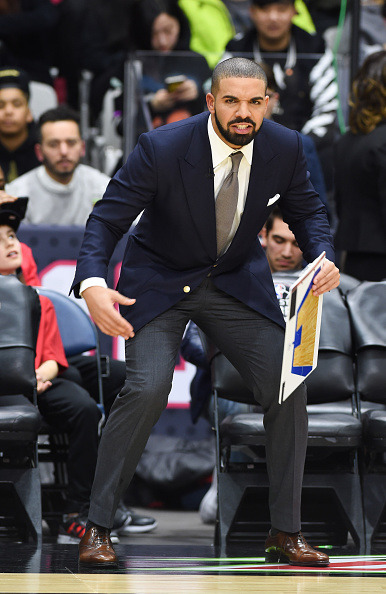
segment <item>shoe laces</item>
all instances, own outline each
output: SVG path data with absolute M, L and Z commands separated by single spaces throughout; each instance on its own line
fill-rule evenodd
M 297 535 L 297 542 L 300 544 L 304 544 L 302 545 L 307 546 L 307 543 L 302 533 L 302 532 L 299 531 Z
M 109 534 L 107 530 L 108 529 L 104 530 L 103 531 L 99 529 L 94 536 L 95 544 L 98 546 L 105 545 L 109 545 Z

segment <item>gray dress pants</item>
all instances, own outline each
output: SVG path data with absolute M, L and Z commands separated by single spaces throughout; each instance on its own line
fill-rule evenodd
M 278 405 L 278 399 L 284 336 L 284 330 L 275 323 L 215 287 L 209 278 L 174 306 L 153 320 L 137 332 L 134 338 L 126 341 L 126 383 L 114 403 L 102 435 L 90 504 L 89 521 L 108 528 L 112 527 L 116 507 L 131 480 L 152 428 L 166 406 L 180 344 L 187 323 L 191 319 L 200 327 L 238 370 L 264 411 L 264 423 L 267 435 L 266 456 L 270 486 L 269 502 L 272 525 L 279 530 L 293 532 L 300 530 L 300 514 L 301 494 L 307 439 L 306 389 L 303 383 L 283 404 Z

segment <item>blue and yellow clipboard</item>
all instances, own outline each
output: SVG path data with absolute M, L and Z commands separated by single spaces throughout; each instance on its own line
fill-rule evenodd
M 325 256 L 325 251 L 312 262 L 290 288 L 289 295 L 288 319 L 286 325 L 279 397 L 280 404 L 286 400 L 292 393 L 317 366 L 323 296 L 315 297 L 312 292 L 313 279 L 321 269 Z

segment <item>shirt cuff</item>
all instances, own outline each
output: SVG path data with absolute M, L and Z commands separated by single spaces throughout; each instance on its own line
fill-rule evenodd
M 107 285 L 105 279 L 100 277 L 91 277 L 80 282 L 79 294 L 82 296 L 82 293 L 88 288 L 94 286 L 98 286 L 102 287 L 107 288 Z

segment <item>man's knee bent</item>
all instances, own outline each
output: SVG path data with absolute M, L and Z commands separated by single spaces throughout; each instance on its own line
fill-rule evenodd
M 171 390 L 172 385 L 171 381 L 167 380 L 156 382 L 143 378 L 139 381 L 134 381 L 130 379 L 126 379 L 124 386 L 115 401 L 115 406 L 120 406 L 139 407 L 144 411 L 151 409 L 152 411 L 161 413 L 167 405 L 168 396 Z

